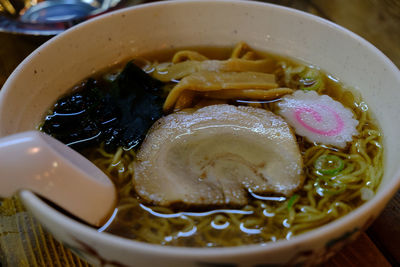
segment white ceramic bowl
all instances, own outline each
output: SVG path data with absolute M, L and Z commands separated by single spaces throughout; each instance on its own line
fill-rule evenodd
M 284 240 L 273 243 L 230 248 L 187 248 L 165 247 L 132 241 L 105 233 L 99 233 L 94 229 L 73 220 L 56 211 L 30 192 L 25 191 L 21 193 L 24 204 L 50 232 L 84 259 L 96 264 L 103 262 L 132 266 L 211 266 L 216 263 L 228 266 L 264 266 L 268 264 L 284 264 L 300 262 L 314 263 L 326 259 L 346 242 L 352 239 L 376 217 L 399 187 L 400 182 L 399 175 L 400 144 L 398 140 L 400 105 L 400 71 L 379 50 L 358 36 L 334 24 L 314 16 L 287 8 L 247 1 L 203 1 L 161 2 L 123 10 L 88 21 L 52 39 L 33 53 L 13 72 L 0 93 L 0 136 L 33 129 L 39 124 L 44 114 L 55 100 L 77 82 L 97 71 L 122 60 L 149 52 L 174 47 L 203 46 L 232 46 L 242 39 L 255 48 L 292 57 L 317 65 L 360 91 L 379 122 L 384 134 L 385 153 L 384 157 L 385 173 L 381 184 L 375 197 L 346 216 L 315 230 L 296 236 L 289 241 Z

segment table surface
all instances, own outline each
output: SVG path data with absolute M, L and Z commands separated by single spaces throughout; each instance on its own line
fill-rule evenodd
M 347 28 L 363 37 L 372 43 L 387 55 L 396 65 L 400 68 L 400 0 L 394 0 L 303 0 L 275 0 L 270 2 L 292 7 L 321 16 Z M 17 214 L 8 214 L 0 207 L 0 266 L 88 266 L 88 264 L 80 260 L 66 248 L 51 237 L 26 211 L 18 199 L 14 199 L 10 203 L 11 207 Z M 400 190 L 369 229 L 354 242 L 348 245 L 326 263 L 325 266 L 378 266 L 383 267 L 400 265 Z M 0 87 L 19 63 L 36 48 L 50 38 L 35 36 L 21 36 L 4 33 L 0 33 Z

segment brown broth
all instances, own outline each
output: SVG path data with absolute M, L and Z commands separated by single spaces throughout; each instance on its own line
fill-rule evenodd
M 297 192 L 295 198 L 272 195 L 259 196 L 250 193 L 250 203 L 240 209 L 215 209 L 215 208 L 179 210 L 168 207 L 156 207 L 141 200 L 135 193 L 131 185 L 132 165 L 134 158 L 134 151 L 120 151 L 115 155 L 108 155 L 100 148 L 82 152 L 108 174 L 118 187 L 120 200 L 114 217 L 98 231 L 104 231 L 135 240 L 163 245 L 205 247 L 234 246 L 267 242 L 282 239 L 289 239 L 294 235 L 317 228 L 346 214 L 364 202 L 359 189 L 366 187 L 372 178 L 367 173 L 362 173 L 349 182 L 344 190 L 330 187 L 328 182 L 323 182 L 315 172 L 312 159 L 322 153 L 333 153 L 345 159 L 351 155 L 364 161 L 350 160 L 346 161 L 346 169 L 355 168 L 350 173 L 360 170 L 364 163 L 374 164 L 377 177 L 373 178 L 380 180 L 382 164 L 381 151 L 368 142 L 365 148 L 365 154 L 360 153 L 354 148 L 366 139 L 368 132 L 378 133 L 374 140 L 380 143 L 379 129 L 371 117 L 369 111 L 364 110 L 365 104 L 357 93 L 346 88 L 337 80 L 326 73 L 321 74 L 326 88 L 321 92 L 330 96 L 352 110 L 355 115 L 360 121 L 360 135 L 344 149 L 308 143 L 303 137 L 297 137 L 300 149 L 305 161 L 304 171 L 307 177 L 302 189 Z M 213 59 L 228 59 L 232 48 L 200 47 L 193 47 L 189 50 L 195 50 Z M 141 56 L 150 61 L 164 62 L 169 60 L 178 49 L 171 49 Z M 246 104 L 275 111 L 276 107 L 273 101 L 256 102 L 237 99 L 229 102 L 238 105 Z M 262 52 L 256 52 L 260 58 L 272 57 L 276 62 L 285 61 L 287 65 L 295 67 L 303 64 L 294 60 Z M 108 73 L 117 72 L 127 62 L 123 62 L 99 73 L 96 77 L 101 77 Z M 278 67 L 276 72 L 280 86 L 286 86 L 282 80 L 282 70 Z M 314 148 L 315 152 L 310 153 Z

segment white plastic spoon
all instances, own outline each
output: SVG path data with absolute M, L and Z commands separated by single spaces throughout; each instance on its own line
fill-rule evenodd
M 115 186 L 107 176 L 97 167 L 77 152 L 50 136 L 38 131 L 29 131 L 8 136 L 0 139 L 0 197 L 9 197 L 21 190 L 30 190 L 47 199 L 84 221 L 95 226 L 100 226 L 111 215 L 116 203 L 117 196 Z

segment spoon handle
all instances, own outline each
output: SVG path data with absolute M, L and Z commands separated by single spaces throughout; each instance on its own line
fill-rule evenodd
M 9 197 L 21 190 L 26 189 L 34 192 L 49 200 L 78 217 L 91 224 L 98 225 L 110 214 L 115 206 L 116 198 L 116 191 L 114 185 L 104 173 L 88 160 L 78 153 L 55 139 L 43 133 L 36 131 L 31 131 L 8 136 L 0 139 L 0 197 Z

